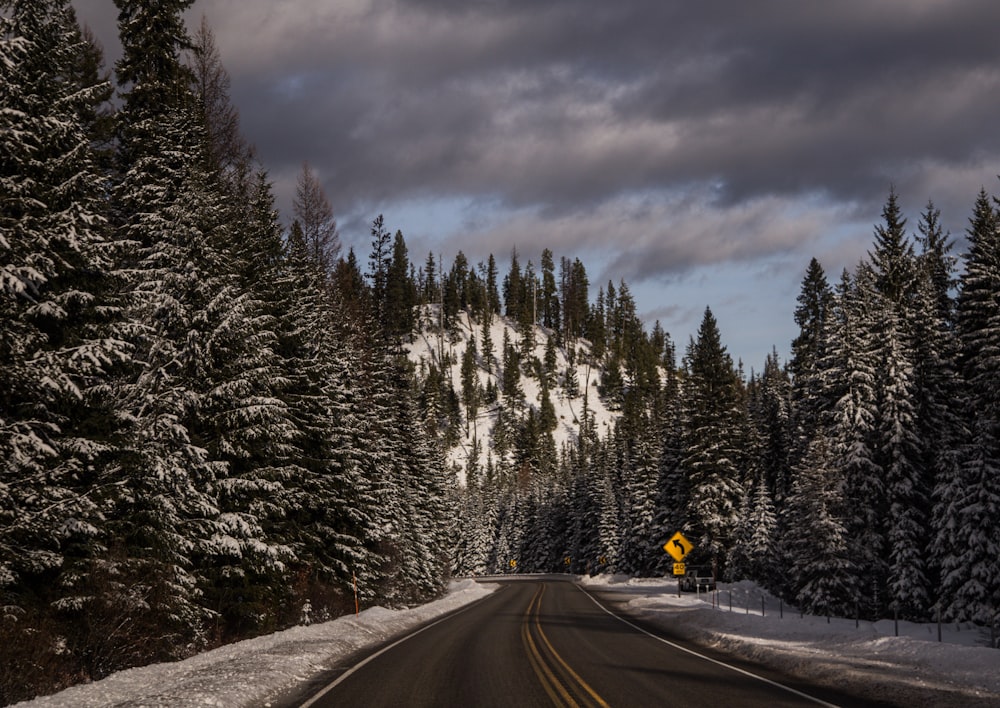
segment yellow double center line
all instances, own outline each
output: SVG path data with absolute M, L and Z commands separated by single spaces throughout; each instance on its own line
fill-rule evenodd
M 542 628 L 540 620 L 540 605 L 546 586 L 543 582 L 535 593 L 524 616 L 521 629 L 522 638 L 530 664 L 543 687 L 555 706 L 562 708 L 578 708 L 582 706 L 596 706 L 600 708 L 609 708 L 608 704 L 565 662 L 551 644 Z

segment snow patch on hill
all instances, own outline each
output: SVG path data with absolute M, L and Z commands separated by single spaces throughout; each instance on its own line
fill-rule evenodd
M 474 320 L 468 312 L 460 311 L 450 334 L 439 327 L 439 305 L 428 305 L 423 308 L 414 340 L 407 345 L 407 355 L 421 374 L 432 363 L 446 374 L 458 396 L 462 392 L 461 363 L 472 338 L 476 340 L 476 364 L 479 381 L 484 390 L 491 382 L 499 391 L 501 384 L 504 334 L 519 349 L 521 338 L 516 324 L 506 317 L 496 316 L 491 321 L 492 362 L 489 368 L 483 350 L 482 323 Z M 579 339 L 571 343 L 576 352 L 574 366 L 578 383 L 578 394 L 570 397 L 560 382 L 550 389 L 550 399 L 556 412 L 557 428 L 552 432 L 557 451 L 565 444 L 574 442 L 579 434 L 584 410 L 593 417 L 598 434 L 603 438 L 618 416 L 617 412 L 611 409 L 598 393 L 600 369 L 591 362 L 591 344 L 587 339 Z M 460 479 L 464 482 L 464 473 L 476 439 L 480 442 L 479 464 L 485 466 L 489 452 L 492 431 L 497 419 L 498 405 L 483 405 L 466 434 L 464 425 L 459 443 L 447 452 L 447 462 L 460 470 Z M 519 381 L 524 394 L 523 403 L 539 411 L 542 398 L 542 387 L 538 379 L 522 372 Z M 555 334 L 537 324 L 534 328 L 534 346 L 532 356 L 544 361 L 547 340 Z M 570 355 L 568 346 L 556 347 L 556 366 L 560 381 L 569 367 Z M 516 401 L 503 401 L 509 407 L 516 405 Z M 462 404 L 463 424 L 465 420 L 465 408 Z

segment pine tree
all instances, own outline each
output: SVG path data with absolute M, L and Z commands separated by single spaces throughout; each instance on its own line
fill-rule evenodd
M 128 347 L 107 330 L 108 261 L 102 195 L 108 184 L 91 145 L 100 104 L 107 95 L 107 84 L 97 81 L 97 69 L 83 70 L 94 49 L 81 34 L 69 3 L 57 0 L 0 3 L 0 209 L 0 491 L 0 591 L 13 612 L 31 611 L 10 636 L 4 631 L 4 645 L 16 647 L 13 658 L 0 648 L 0 661 L 22 676 L 24 687 L 48 688 L 37 669 L 49 659 L 20 650 L 36 630 L 29 617 L 76 605 L 72 579 L 88 566 L 103 530 L 101 499 L 108 489 L 100 487 L 95 473 L 109 452 L 103 432 L 111 417 L 97 395 L 111 368 L 129 356 Z M 55 648 L 41 646 L 42 654 Z
M 740 434 L 744 427 L 745 412 L 742 408 L 741 385 L 733 368 L 732 362 L 722 343 L 717 322 L 707 307 L 696 341 L 692 340 L 685 358 L 688 376 L 684 392 L 684 445 L 682 465 L 689 484 L 686 527 L 698 540 L 692 539 L 711 561 L 717 575 L 734 540 L 738 519 L 739 503 L 744 495 L 740 462 Z
M 342 303 L 325 285 L 327 276 L 302 239 L 291 241 L 282 290 L 292 294 L 288 321 L 294 325 L 283 337 L 283 355 L 290 378 L 284 396 L 294 412 L 296 474 L 287 499 L 287 520 L 282 525 L 296 554 L 296 571 L 304 576 L 302 592 L 327 596 L 331 611 L 336 611 L 337 596 L 346 594 L 354 575 L 359 579 L 359 596 L 370 601 L 377 596 L 383 560 L 379 546 L 384 534 L 378 512 L 385 501 L 376 495 L 375 476 L 368 474 L 377 461 L 379 433 L 371 418 L 380 414 L 366 405 L 382 399 L 365 388 L 375 383 L 362 366 L 367 357 L 360 349 L 358 330 L 366 325 L 345 316 Z
M 943 591 L 950 616 L 986 624 L 993 622 L 1000 603 L 1000 528 L 997 518 L 1000 500 L 1000 382 L 996 352 L 1000 351 L 1000 308 L 997 295 L 1000 291 L 1000 217 L 983 189 L 977 199 L 968 231 L 969 247 L 958 299 L 958 324 L 961 347 L 960 365 L 966 388 L 968 439 L 962 452 L 961 468 L 957 478 L 938 495 L 947 510 L 946 540 L 955 554 L 947 560 L 942 569 Z
M 229 247 L 240 295 L 233 302 L 231 326 L 216 337 L 218 384 L 210 393 L 202 414 L 205 445 L 212 458 L 225 462 L 225 473 L 217 478 L 213 491 L 228 535 L 219 539 L 204 574 L 208 579 L 205 601 L 222 614 L 221 630 L 225 637 L 237 637 L 276 626 L 281 619 L 275 609 L 284 599 L 286 571 L 298 562 L 292 549 L 296 536 L 287 523 L 294 488 L 303 481 L 296 414 L 292 404 L 297 373 L 288 366 L 295 355 L 289 345 L 300 323 L 292 320 L 297 292 L 290 288 L 283 243 L 269 183 L 261 172 L 252 190 L 239 196 L 229 219 L 236 237 Z
M 836 401 L 831 421 L 824 434 L 833 454 L 833 461 L 844 484 L 844 507 L 831 509 L 830 513 L 839 514 L 846 529 L 855 573 L 840 580 L 841 584 L 850 588 L 864 616 L 879 616 L 884 609 L 887 548 L 883 525 L 888 512 L 884 476 L 876 461 L 877 451 L 873 448 L 878 421 L 876 376 L 878 367 L 875 319 L 878 313 L 875 304 L 874 275 L 868 265 L 861 263 L 853 281 L 845 270 L 836 294 L 835 314 L 831 324 L 827 383 L 831 398 Z
M 510 269 L 503 282 L 503 289 L 504 311 L 505 316 L 515 321 L 520 321 L 525 301 L 525 287 L 522 276 L 517 250 L 512 248 Z
M 397 231 L 394 238 L 391 258 L 386 274 L 385 328 L 388 337 L 398 340 L 410 337 L 416 323 L 416 287 L 409 274 L 410 266 L 406 244 L 401 231 Z
M 759 463 L 765 478 L 767 488 L 775 490 L 774 495 L 779 503 L 785 499 L 790 488 L 789 466 L 791 453 L 792 417 L 790 409 L 792 394 L 792 387 L 786 372 L 780 367 L 777 352 L 773 351 L 765 360 L 764 369 L 750 403 L 752 424 L 760 441 L 760 452 Z
M 163 625 L 159 647 L 150 641 L 152 658 L 173 656 L 187 642 L 204 642 L 203 628 L 210 613 L 198 605 L 201 592 L 195 566 L 198 557 L 212 554 L 217 534 L 225 534 L 211 487 L 224 471 L 224 463 L 212 459 L 204 446 L 201 410 L 218 378 L 209 355 L 216 335 L 232 324 L 234 292 L 230 267 L 215 245 L 223 240 L 219 192 L 213 191 L 201 156 L 204 143 L 192 93 L 190 72 L 180 63 L 180 53 L 190 45 L 180 16 L 191 0 L 175 0 L 154 4 L 137 0 L 117 0 L 123 56 L 117 66 L 119 85 L 124 91 L 118 124 L 120 178 L 112 193 L 120 266 L 130 272 L 121 293 L 127 319 L 126 331 L 134 350 L 134 365 L 115 382 L 114 395 L 122 426 L 118 463 L 106 469 L 108 480 L 122 484 L 109 509 L 108 538 L 123 541 L 126 560 L 118 564 L 120 577 L 147 579 L 135 587 L 122 586 L 120 596 L 107 599 L 117 612 L 141 616 Z
M 485 277 L 486 299 L 488 308 L 495 315 L 500 315 L 501 311 L 501 305 L 497 279 L 498 273 L 496 262 L 493 254 L 489 254 L 487 263 Z
M 743 505 L 738 540 L 732 551 L 729 569 L 732 578 L 737 579 L 746 577 L 756 581 L 766 588 L 777 591 L 780 587 L 781 575 L 780 571 L 781 565 L 778 560 L 778 542 L 779 536 L 778 517 L 767 481 L 763 475 L 758 475 L 754 481 Z
M 794 316 L 800 331 L 792 343 L 792 354 L 788 367 L 793 379 L 792 399 L 793 435 L 791 455 L 793 463 L 801 459 L 820 426 L 826 422 L 835 401 L 824 395 L 825 366 L 828 362 L 826 349 L 829 321 L 832 315 L 833 303 L 833 294 L 821 265 L 814 257 L 810 262 L 797 299 L 798 304 Z M 776 489 L 779 494 L 788 491 Z
M 917 407 L 918 439 L 922 441 L 926 488 L 930 491 L 929 510 L 933 535 L 930 542 L 935 552 L 928 557 L 931 587 L 941 587 L 941 566 L 958 553 L 950 528 L 954 520 L 950 503 L 961 473 L 961 442 L 968 435 L 962 419 L 961 383 L 957 370 L 958 343 L 956 334 L 954 290 L 956 259 L 949 254 L 952 247 L 950 236 L 941 230 L 938 210 L 929 202 L 920 222 L 918 240 L 921 244 L 915 314 L 912 322 L 915 366 L 914 379 L 918 397 Z
M 379 333 L 385 333 L 388 329 L 388 323 L 386 319 L 386 302 L 388 273 L 392 256 L 390 245 L 391 236 L 389 231 L 385 228 L 383 216 L 381 214 L 373 220 L 371 228 L 372 243 L 369 259 L 368 269 L 365 275 L 370 285 L 373 307 L 373 316 Z
M 541 308 L 541 325 L 561 336 L 561 321 L 560 304 L 556 284 L 553 255 L 549 249 L 543 249 L 541 260 L 542 279 L 539 297 Z
M 882 349 L 879 383 L 878 440 L 877 458 L 884 475 L 888 512 L 886 523 L 886 539 L 888 546 L 889 591 L 893 607 L 905 617 L 916 620 L 924 617 L 929 604 L 929 582 L 926 571 L 925 550 L 928 546 L 927 489 L 921 462 L 921 448 L 916 432 L 912 357 L 896 313 L 887 306 L 882 319 L 883 325 L 881 333 Z
M 893 188 L 890 192 L 882 212 L 884 224 L 877 225 L 875 229 L 875 249 L 869 254 L 875 276 L 875 287 L 893 306 L 898 308 L 906 306 L 912 294 L 915 281 L 915 258 L 912 245 L 905 233 L 906 220 L 903 216 L 898 205 L 898 197 Z
M 655 539 L 653 524 L 655 518 L 658 475 L 660 466 L 659 446 L 654 442 L 655 426 L 649 425 L 644 434 L 640 434 L 633 447 L 623 471 L 624 481 L 623 506 L 622 571 L 647 576 L 653 573 L 656 556 L 654 543 Z
M 842 510 L 846 502 L 842 494 L 844 486 L 834 447 L 821 431 L 811 443 L 805 456 L 793 472 L 794 481 L 786 512 L 785 535 L 783 543 L 791 577 L 795 601 L 802 610 L 819 615 L 847 615 L 857 606 L 857 589 L 854 583 L 857 573 L 848 546 L 848 531 L 842 520 Z
M 463 353 L 461 369 L 462 400 L 466 410 L 466 438 L 470 433 L 470 426 L 477 417 L 481 398 L 481 387 L 476 364 L 476 345 L 475 338 L 471 337 Z

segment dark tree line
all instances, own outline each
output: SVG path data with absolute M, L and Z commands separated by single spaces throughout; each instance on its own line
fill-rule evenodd
M 364 275 L 352 255 L 339 257 L 333 215 L 311 171 L 304 169 L 293 230 L 283 235 L 268 180 L 238 130 L 238 116 L 228 100 L 228 80 L 206 25 L 191 40 L 180 17 L 193 0 L 116 0 L 123 51 L 113 85 L 101 67 L 100 49 L 79 27 L 67 0 L 9 0 L 0 4 L 0 353 L 0 700 L 3 704 L 139 664 L 182 657 L 205 647 L 352 610 L 354 577 L 363 602 L 414 603 L 439 593 L 447 576 L 453 484 L 446 475 L 441 449 L 416 413 L 411 373 L 390 339 L 405 319 L 389 306 L 400 296 L 384 286 L 398 277 L 377 255 Z M 120 108 L 109 107 L 116 87 Z

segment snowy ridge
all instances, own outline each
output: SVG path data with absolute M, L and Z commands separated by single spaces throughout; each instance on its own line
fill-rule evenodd
M 461 362 L 473 337 L 477 346 L 476 368 L 480 385 L 484 389 L 490 384 L 500 389 L 502 371 L 502 348 L 505 334 L 514 345 L 519 347 L 521 338 L 515 323 L 505 316 L 493 316 L 489 334 L 493 345 L 492 368 L 488 371 L 482 348 L 482 323 L 474 320 L 467 311 L 460 311 L 451 337 L 437 325 L 439 305 L 428 305 L 423 310 L 413 340 L 407 347 L 408 358 L 417 365 L 418 376 L 431 362 L 440 369 L 444 358 L 445 375 L 457 393 L 462 389 Z M 573 344 L 576 351 L 575 364 L 579 395 L 568 396 L 563 386 L 558 384 L 550 389 L 550 399 L 555 409 L 557 426 L 552 435 L 557 449 L 576 440 L 581 426 L 585 391 L 588 415 L 593 416 L 598 434 L 603 437 L 618 416 L 616 412 L 608 408 L 597 389 L 601 368 L 591 362 L 591 343 L 585 339 L 578 339 Z M 466 435 L 464 425 L 459 443 L 447 451 L 447 462 L 459 470 L 460 479 L 464 482 L 464 473 L 476 439 L 481 445 L 479 464 L 485 466 L 490 450 L 490 435 L 497 418 L 498 405 L 494 403 L 482 407 Z M 541 403 L 542 388 L 538 378 L 520 374 L 520 386 L 524 393 L 523 403 L 538 411 Z M 544 358 L 547 340 L 555 334 L 540 325 L 535 325 L 532 355 L 540 360 Z M 567 347 L 556 347 L 556 368 L 561 377 L 570 365 Z M 466 413 L 464 404 L 460 404 L 464 423 Z M 517 405 L 518 401 L 504 401 L 508 405 Z

